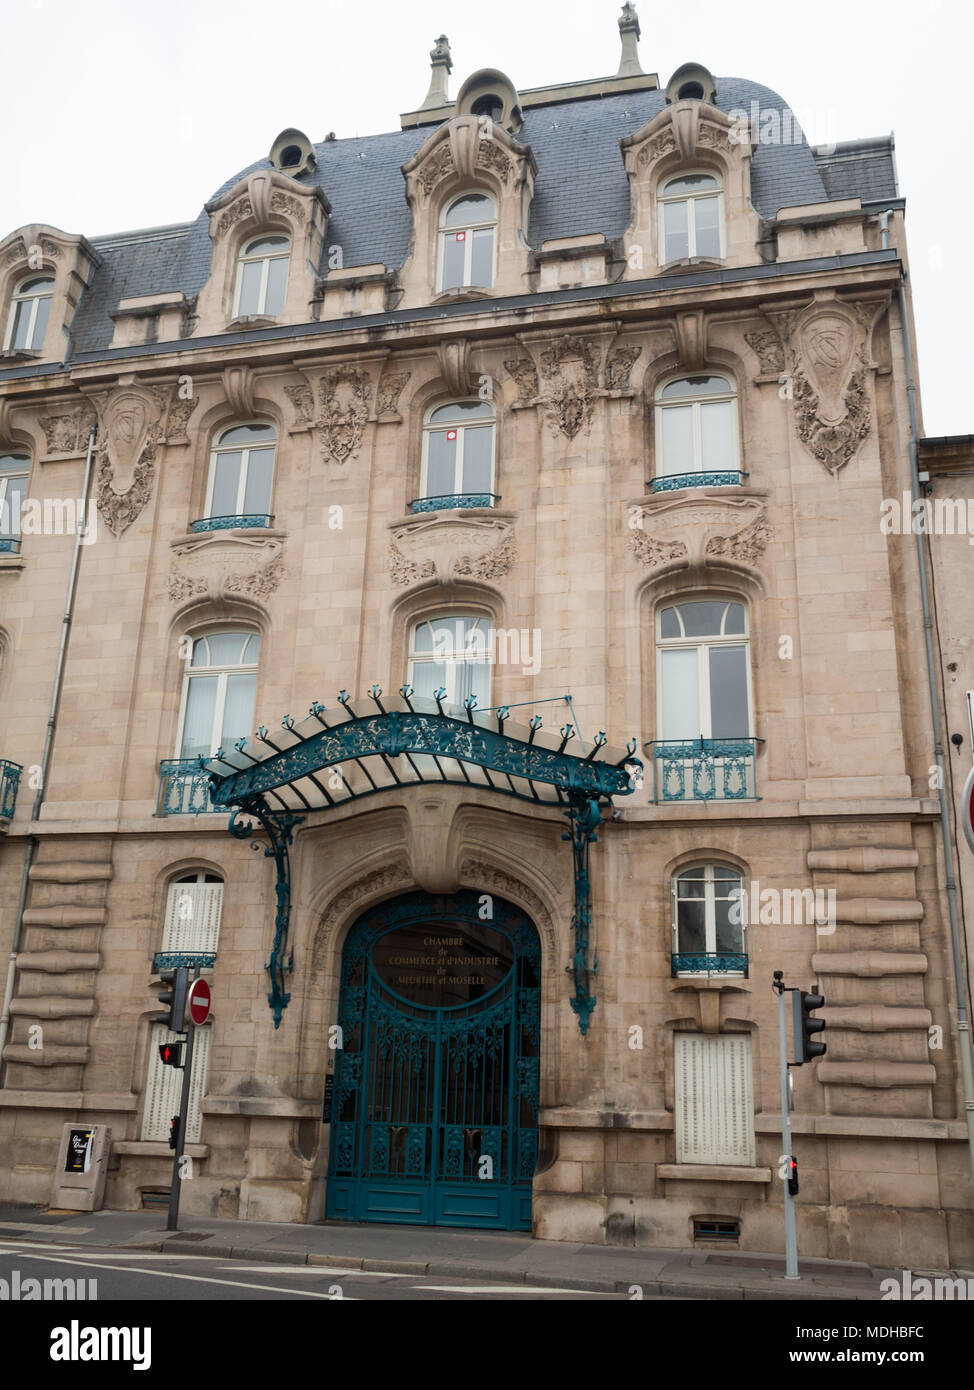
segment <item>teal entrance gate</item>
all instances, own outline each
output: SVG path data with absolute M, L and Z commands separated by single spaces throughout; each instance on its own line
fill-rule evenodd
M 540 1017 L 540 946 L 535 928 L 524 912 L 496 897 L 462 891 L 448 898 L 415 893 L 379 905 L 355 922 L 344 947 L 339 1012 L 340 1038 L 334 1084 L 326 1216 L 335 1219 L 524 1230 L 531 1226 L 531 1183 L 537 1159 Z

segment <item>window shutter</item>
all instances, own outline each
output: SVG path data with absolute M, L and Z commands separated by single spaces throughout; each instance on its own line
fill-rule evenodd
M 223 883 L 174 883 L 169 886 L 162 946 L 162 953 L 216 954 L 217 950 L 222 907 Z
M 753 1090 L 750 1035 L 746 1034 L 712 1035 L 677 1033 L 675 1037 L 675 1118 L 677 1162 L 754 1166 Z
M 163 1024 L 155 1024 L 152 1031 L 141 1138 L 145 1141 L 169 1141 L 171 1118 L 179 1112 L 183 1074 L 183 1069 L 164 1066 L 159 1058 L 158 1045 L 167 1042 L 185 1042 L 185 1036 L 171 1032 Z M 202 1125 L 200 1106 L 205 1091 L 211 1031 L 211 1026 L 196 1029 L 189 1099 L 189 1114 L 186 1143 L 199 1143 Z

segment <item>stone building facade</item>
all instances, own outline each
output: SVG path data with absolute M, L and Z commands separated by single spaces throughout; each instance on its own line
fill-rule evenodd
M 910 489 L 908 387 L 898 286 L 907 263 L 903 212 L 889 139 L 810 148 L 770 89 L 685 64 L 664 88 L 636 59 L 637 18 L 626 5 L 618 76 L 522 92 L 495 70 L 477 71 L 450 101 L 446 39 L 433 48 L 430 94 L 393 134 L 313 143 L 294 129 L 220 189 L 194 222 L 93 240 L 31 225 L 0 242 L 0 503 L 7 502 L 0 552 L 0 949 L 11 970 L 0 1091 L 0 1197 L 44 1202 L 64 1121 L 109 1123 L 114 1155 L 106 1202 L 132 1210 L 169 1188 L 172 1078 L 156 1060 L 158 971 L 182 960 L 206 970 L 215 1000 L 193 1087 L 184 1211 L 271 1220 L 366 1219 L 526 1228 L 542 1238 L 780 1250 L 783 1239 L 777 1016 L 771 974 L 825 994 L 828 1055 L 795 1073 L 799 1248 L 810 1255 L 940 1267 L 972 1257 L 971 1184 L 915 557 L 910 537 L 882 532 L 881 501 Z M 264 810 L 230 835 L 220 790 L 239 774 L 253 791 L 270 762 Z M 412 712 L 424 752 L 399 738 Z M 77 545 L 68 501 L 88 522 Z

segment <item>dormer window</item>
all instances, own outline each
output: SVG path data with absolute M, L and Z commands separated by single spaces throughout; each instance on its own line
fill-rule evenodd
M 275 316 L 282 314 L 285 302 L 290 254 L 290 238 L 280 235 L 259 237 L 245 245 L 239 258 L 234 313 L 234 318 L 254 315 Z
M 669 180 L 662 186 L 659 198 L 660 238 L 663 251 L 660 261 L 664 264 L 693 257 L 719 259 L 723 256 L 722 193 L 719 179 L 711 173 L 684 173 Z
M 55 281 L 52 277 L 31 277 L 22 282 L 15 291 L 12 300 L 3 350 L 23 351 L 38 350 L 42 348 L 48 321 Z
M 490 288 L 494 282 L 497 212 L 496 203 L 490 195 L 478 192 L 466 194 L 450 203 L 445 210 L 440 222 L 440 255 L 439 288 L 442 292 L 467 287 Z

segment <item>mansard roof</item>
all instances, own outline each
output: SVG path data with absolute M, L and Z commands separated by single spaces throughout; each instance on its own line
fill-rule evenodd
M 622 235 L 630 219 L 629 187 L 618 141 L 647 124 L 667 104 L 664 90 L 642 90 L 526 107 L 518 141 L 532 148 L 538 167 L 529 238 L 535 250 L 548 240 L 601 231 L 610 242 Z M 405 262 L 410 238 L 410 215 L 401 168 L 430 136 L 430 126 L 415 126 L 387 134 L 325 141 L 316 145 L 317 167 L 299 182 L 321 188 L 333 208 L 326 241 L 342 248 L 344 266 L 381 263 L 394 270 Z M 779 113 L 787 138 L 782 144 L 758 143 L 754 150 L 751 174 L 753 204 L 761 215 L 772 219 L 779 208 L 860 196 L 864 202 L 897 197 L 890 140 L 862 141 L 836 147 L 834 156 L 805 144 L 784 100 L 769 88 L 741 78 L 717 79 L 715 105 L 726 112 Z M 102 262 L 79 307 L 72 332 L 75 353 L 99 352 L 109 347 L 114 330 L 110 314 L 121 299 L 177 289 L 192 298 L 206 282 L 210 265 L 209 216 L 204 209 L 193 223 L 91 239 Z M 228 179 L 213 195 L 215 200 L 251 171 L 273 167 L 266 156 Z

